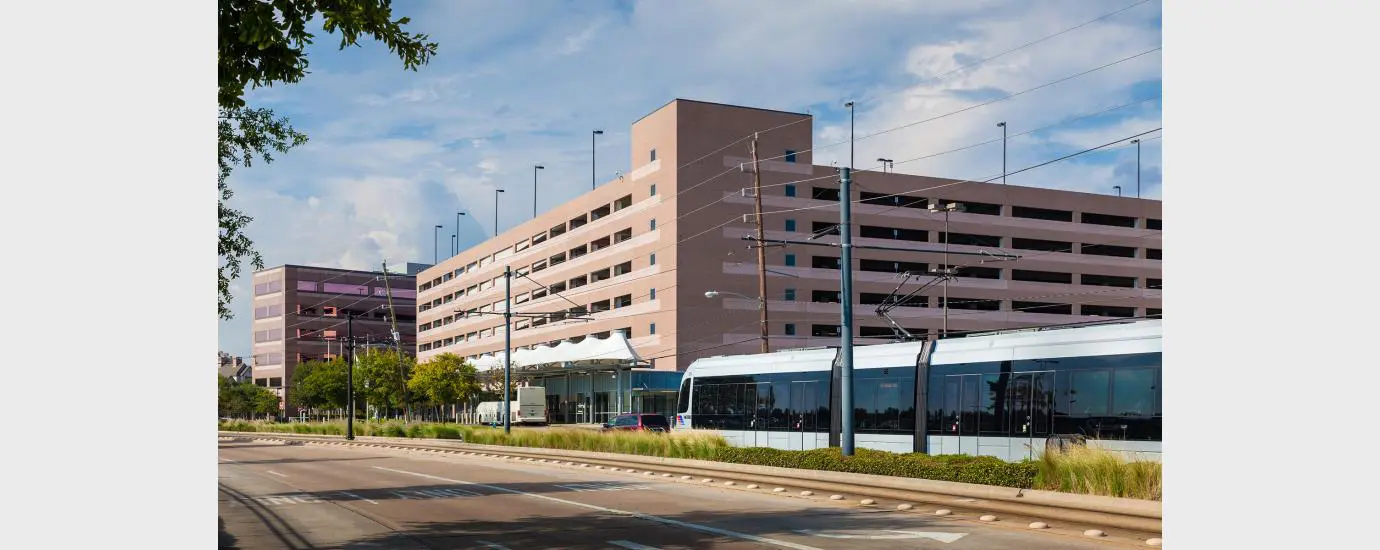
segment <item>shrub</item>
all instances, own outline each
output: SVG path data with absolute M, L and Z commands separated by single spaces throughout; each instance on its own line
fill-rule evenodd
M 992 457 L 974 457 L 958 455 L 930 455 L 914 453 L 901 454 L 869 449 L 856 449 L 853 457 L 844 457 L 839 448 L 827 448 L 804 451 L 790 451 L 771 448 L 746 448 L 728 447 L 716 451 L 714 460 L 732 463 L 915 478 L 1022 488 L 1031 488 L 1038 470 L 1033 463 L 1011 463 Z

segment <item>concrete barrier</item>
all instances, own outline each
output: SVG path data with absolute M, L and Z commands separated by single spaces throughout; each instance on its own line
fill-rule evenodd
M 964 507 L 1005 514 L 1132 530 L 1143 533 L 1162 534 L 1162 502 L 1133 499 L 877 475 L 738 464 L 711 461 L 583 451 L 485 445 L 443 440 L 356 436 L 356 444 L 385 444 L 413 448 L 436 447 L 467 450 L 518 457 L 547 458 L 618 467 L 637 465 L 642 469 L 700 478 L 726 478 L 764 485 L 797 487 L 814 491 L 886 498 L 903 501 L 950 505 L 957 499 L 965 499 Z M 219 432 L 240 437 L 299 439 L 304 440 L 339 440 L 342 436 L 295 434 L 273 434 L 262 432 Z

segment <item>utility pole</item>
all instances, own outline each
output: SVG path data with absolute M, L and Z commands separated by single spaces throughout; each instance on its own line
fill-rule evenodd
M 353 313 L 347 313 L 347 340 L 348 350 L 347 383 L 347 431 L 346 440 L 354 440 L 353 422 L 354 416 L 354 395 L 353 380 L 354 360 Z
M 510 266 L 505 266 L 504 278 L 505 282 L 505 307 L 504 311 L 505 327 L 504 370 L 504 399 L 503 403 L 504 419 L 504 430 L 506 435 L 511 432 L 511 398 L 510 394 L 511 364 L 511 353 L 512 349 L 511 340 L 512 325 L 511 300 L 511 289 L 512 271 Z
M 757 145 L 758 136 L 755 132 L 751 145 L 751 152 L 753 164 L 756 233 L 759 243 L 757 247 L 760 322 L 761 338 L 761 353 L 769 353 L 769 327 L 768 320 L 766 274 L 765 260 L 764 229 L 762 215 L 762 207 L 760 173 Z
M 1002 184 L 1006 185 L 1007 157 L 1007 126 L 1005 121 L 998 122 L 998 126 L 1002 128 L 1003 135 L 1002 148 Z
M 410 421 L 411 411 L 406 382 L 406 374 L 401 346 L 400 334 L 397 328 L 396 314 L 393 308 L 391 292 L 391 287 L 387 278 L 388 273 L 385 260 L 382 265 L 383 267 L 383 278 L 385 285 L 385 290 L 389 311 L 389 316 L 391 324 L 391 334 L 394 340 L 398 361 L 398 367 L 400 375 L 399 379 L 403 397 L 405 412 L 405 424 Z
M 840 227 L 841 267 L 841 302 L 842 306 L 841 331 L 841 404 L 842 412 L 841 439 L 841 452 L 843 456 L 854 456 L 853 375 L 853 352 L 852 329 L 853 324 L 852 299 L 852 279 L 851 207 L 851 168 L 845 167 L 840 169 L 840 193 L 839 197 L 841 218 Z

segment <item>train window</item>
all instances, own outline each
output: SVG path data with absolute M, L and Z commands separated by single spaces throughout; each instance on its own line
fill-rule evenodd
M 678 409 L 681 413 L 685 414 L 690 412 L 690 387 L 691 379 L 685 379 L 682 382 L 679 394 L 678 403 Z
M 1113 382 L 1113 388 L 1111 416 L 1120 417 L 1150 417 L 1155 413 L 1156 395 L 1155 373 L 1153 369 L 1147 368 L 1122 368 L 1115 371 Z
M 1111 378 L 1111 370 L 1089 370 L 1071 372 L 1068 389 L 1063 393 L 1067 406 L 1062 408 L 1068 411 L 1071 416 L 1080 417 L 1088 417 L 1107 416 L 1109 409 L 1109 390 Z
M 982 435 L 1006 435 L 1008 431 L 1008 424 L 1007 391 L 1010 381 L 1010 374 L 981 374 L 980 395 L 981 400 L 980 407 L 979 430 Z

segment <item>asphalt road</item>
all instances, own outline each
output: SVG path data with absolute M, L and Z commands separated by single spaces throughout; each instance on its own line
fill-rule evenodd
M 904 512 L 772 493 L 766 488 L 750 491 L 634 473 L 468 456 L 381 449 L 221 441 L 219 453 L 220 548 L 249 550 L 325 548 L 356 549 L 753 549 L 786 548 L 801 550 L 939 548 L 1005 550 L 1128 548 L 1122 543 L 1054 532 L 1030 530 L 1027 526 L 936 517 L 920 509 Z

